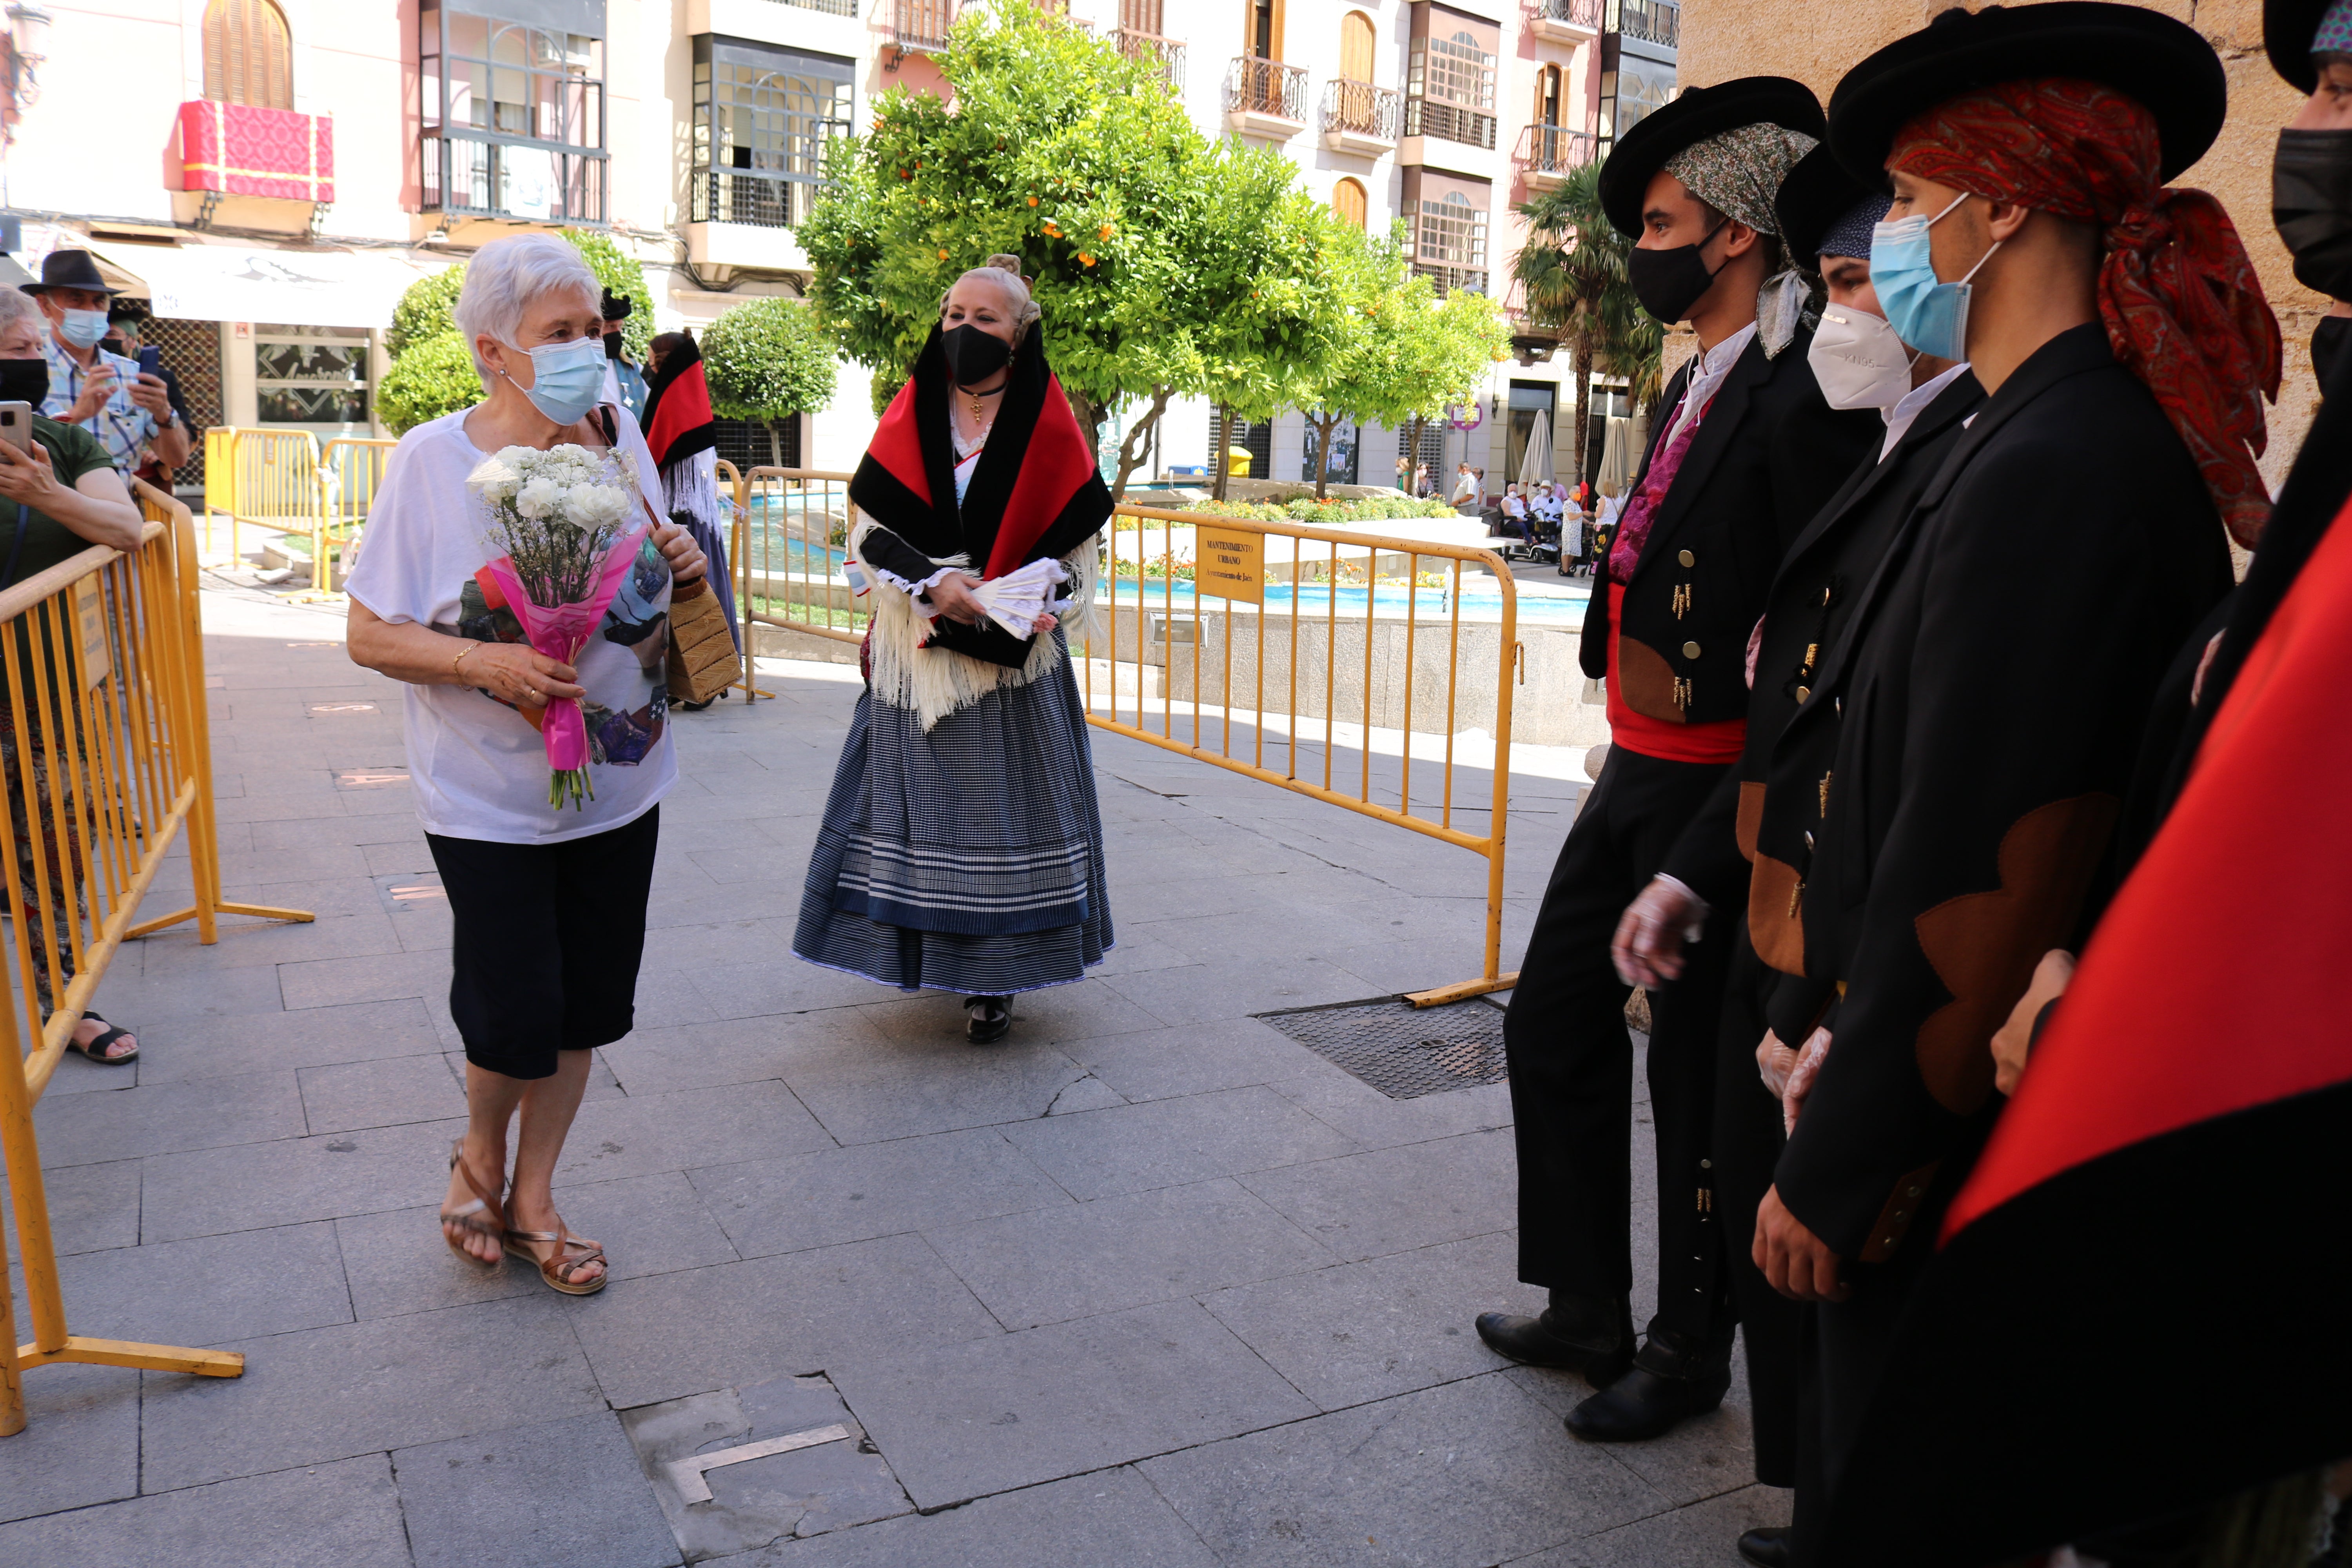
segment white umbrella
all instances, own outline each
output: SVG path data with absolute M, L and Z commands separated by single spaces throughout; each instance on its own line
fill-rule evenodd
M 1549 419 L 1539 417 L 1532 422 L 1525 454 L 1517 478 L 1523 486 L 1551 482 L 1553 467 Z
M 1603 453 L 1595 489 L 1602 493 L 1622 494 L 1632 482 L 1631 420 L 1612 416 L 1606 420 Z

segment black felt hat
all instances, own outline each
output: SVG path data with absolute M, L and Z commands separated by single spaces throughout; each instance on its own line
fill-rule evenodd
M 1770 123 L 1819 139 L 1824 132 L 1824 117 L 1818 100 L 1803 83 L 1783 77 L 1759 76 L 1685 89 L 1674 101 L 1648 114 L 1616 142 L 1599 174 L 1599 192 L 1605 214 L 1613 227 L 1628 238 L 1640 236 L 1643 204 L 1651 180 L 1676 153 L 1708 138 L 1748 124 Z
M 2263 19 L 2265 51 L 2275 70 L 2287 82 L 2306 94 L 2316 90 L 2318 72 L 2310 50 L 2318 27 L 2330 6 L 2330 0 L 2264 0 Z
M 20 285 L 21 291 L 37 295 L 53 289 L 73 289 L 102 292 L 110 296 L 121 291 L 103 278 L 90 252 L 80 249 L 62 249 L 52 251 L 44 258 L 39 280 Z
M 1865 202 L 1876 208 L 1867 216 L 1861 248 L 1838 248 L 1830 254 L 1864 256 L 1868 255 L 1866 225 L 1884 217 L 1888 205 L 1885 195 L 1859 183 L 1837 160 L 1826 142 L 1798 161 L 1780 187 L 1774 204 L 1781 236 L 1790 258 L 1808 262 L 1824 252 L 1824 242 L 1836 231 L 1846 227 Z
M 1831 97 L 1829 142 L 1850 173 L 1884 189 L 1884 163 L 1900 129 L 1919 113 L 1965 93 L 2018 79 L 2064 77 L 2094 80 L 2131 97 L 2155 116 L 2160 138 L 2160 178 L 2168 182 L 2198 160 L 2218 136 L 2227 109 L 2225 70 L 2210 45 L 2191 27 L 2141 5 L 2086 0 L 2053 0 L 2049 4 L 1942 12 L 1928 26 L 1870 55 L 1845 76 Z

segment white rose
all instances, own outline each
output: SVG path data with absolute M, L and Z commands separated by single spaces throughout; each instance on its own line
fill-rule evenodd
M 566 517 L 580 526 L 590 529 L 606 528 L 620 522 L 626 516 L 627 498 L 616 488 L 581 482 L 566 493 Z
M 563 492 L 546 477 L 534 477 L 522 486 L 514 500 L 515 510 L 524 518 L 535 521 L 544 519 L 554 511 L 562 500 Z

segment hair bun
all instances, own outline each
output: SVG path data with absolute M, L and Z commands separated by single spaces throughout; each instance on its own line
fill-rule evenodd
M 1016 277 L 1021 276 L 1021 258 L 1007 254 L 999 253 L 991 255 L 983 265 L 1013 273 Z

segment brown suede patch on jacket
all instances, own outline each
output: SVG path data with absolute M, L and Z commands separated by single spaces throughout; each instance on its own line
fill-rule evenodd
M 2027 987 L 2042 955 L 2069 932 L 2119 816 L 2121 804 L 2113 795 L 2093 794 L 2042 805 L 2021 817 L 2004 833 L 1997 857 L 2001 883 L 1998 889 L 1958 896 L 1919 914 L 1914 922 L 1917 941 L 1952 1001 L 1930 1016 L 1919 1029 L 1914 1048 L 1922 1080 L 1939 1104 L 1960 1115 L 1982 1107 L 1992 1089 L 1995 1068 L 1989 1043 Z
M 1675 702 L 1675 678 L 1666 658 L 1650 647 L 1620 633 L 1618 653 L 1618 676 L 1621 694 L 1629 708 L 1644 717 L 1678 724 L 1687 722 L 1685 711 Z
M 1768 785 L 1759 781 L 1742 781 L 1739 785 L 1735 829 L 1738 847 L 1745 858 L 1755 861 Z
M 1801 907 L 1802 879 L 1795 868 L 1760 852 L 1755 857 L 1750 886 L 1748 915 L 1751 942 L 1759 959 L 1777 971 L 1801 976 L 1804 973 L 1804 939 Z

